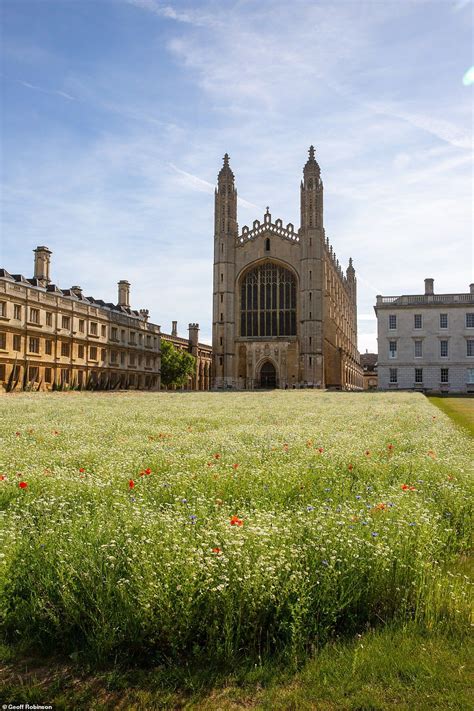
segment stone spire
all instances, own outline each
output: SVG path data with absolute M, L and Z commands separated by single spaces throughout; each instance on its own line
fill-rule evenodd
M 301 228 L 323 228 L 323 197 L 322 193 L 323 187 L 320 175 L 320 168 L 315 157 L 315 150 L 312 144 L 309 149 L 309 156 L 303 171 L 303 180 L 301 184 L 301 194 L 300 198 L 301 212 Z
M 231 234 L 235 236 L 238 231 L 237 218 L 237 192 L 235 186 L 234 175 L 230 167 L 229 160 L 229 155 L 225 153 L 223 161 L 223 165 L 218 174 L 218 184 L 215 193 L 215 234 Z
M 347 278 L 349 278 L 353 279 L 355 276 L 355 270 L 353 266 L 353 261 L 351 256 L 349 259 L 349 264 L 346 271 Z
M 218 185 L 221 186 L 225 184 L 234 184 L 234 175 L 230 167 L 229 160 L 229 156 L 226 152 L 223 159 L 223 165 L 218 175 Z
M 315 157 L 315 150 L 312 144 L 309 149 L 309 156 L 304 168 L 304 175 L 306 176 L 311 174 L 314 175 L 316 174 L 319 179 L 320 172 L 320 168 L 318 163 Z

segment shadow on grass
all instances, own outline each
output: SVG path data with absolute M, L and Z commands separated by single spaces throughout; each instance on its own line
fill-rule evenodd
M 162 709 L 220 709 L 224 711 L 242 708 L 267 709 L 353 709 L 466 709 L 474 706 L 470 680 L 473 670 L 468 640 L 446 636 L 435 630 L 422 629 L 413 622 L 403 626 L 390 626 L 358 635 L 350 640 L 338 640 L 325 646 L 294 671 L 274 661 L 251 667 L 243 661 L 237 669 L 224 669 L 183 666 L 179 668 L 122 668 L 117 666 L 98 672 L 67 660 L 57 659 L 22 658 L 7 648 L 3 649 L 2 679 L 3 683 L 1 703 L 52 703 L 54 709 Z

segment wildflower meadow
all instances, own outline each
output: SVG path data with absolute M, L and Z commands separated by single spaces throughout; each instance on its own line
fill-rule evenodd
M 0 592 L 1 619 L 6 642 L 46 652 L 59 651 L 77 659 L 178 664 L 193 658 L 235 662 L 244 657 L 257 660 L 275 655 L 296 663 L 335 635 L 354 634 L 393 621 L 418 621 L 427 628 L 440 627 L 453 634 L 464 634 L 469 624 L 469 583 L 464 565 L 470 536 L 469 468 L 473 459 L 472 440 L 420 394 L 293 392 L 258 393 L 83 393 L 23 394 L 0 398 L 0 494 L 2 517 Z

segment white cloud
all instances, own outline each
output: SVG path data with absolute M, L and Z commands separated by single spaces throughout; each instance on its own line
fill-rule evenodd
M 445 120 L 431 116 L 424 115 L 419 113 L 404 110 L 395 104 L 373 103 L 369 105 L 374 112 L 397 118 L 407 122 L 413 126 L 419 128 L 456 147 L 470 149 L 472 150 L 472 134 L 453 124 Z
M 56 95 L 67 99 L 75 102 L 77 98 L 68 93 L 61 90 L 55 89 L 46 89 L 40 86 L 34 85 L 29 82 L 21 80 L 16 80 L 18 83 L 27 88 L 47 94 L 52 95 Z
M 184 12 L 178 11 L 170 5 L 161 3 L 154 0 L 125 0 L 125 2 L 136 7 L 150 12 L 162 18 L 176 21 L 181 23 L 193 25 L 197 27 L 212 26 L 216 26 L 216 20 L 210 15 L 193 10 L 188 10 Z

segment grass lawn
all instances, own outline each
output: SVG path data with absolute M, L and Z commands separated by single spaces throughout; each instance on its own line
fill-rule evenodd
M 184 709 L 233 711 L 237 709 L 294 710 L 304 709 L 333 710 L 391 709 L 405 711 L 432 709 L 466 711 L 474 706 L 472 680 L 474 673 L 472 653 L 468 642 L 420 629 L 415 625 L 409 624 L 403 628 L 385 628 L 367 632 L 351 640 L 329 643 L 296 671 L 269 663 L 249 669 L 244 667 L 225 673 L 212 668 L 203 670 L 157 668 L 147 669 L 131 669 L 115 668 L 94 672 L 68 660 L 30 658 L 12 661 L 7 652 L 2 668 L 3 692 L 0 700 L 35 703 L 53 702 L 55 711 L 74 709 Z
M 10 702 L 55 703 L 57 708 L 232 708 L 298 709 L 469 708 L 469 575 L 471 438 L 420 394 L 292 392 L 267 393 L 85 393 L 19 394 L 0 398 L 0 499 L 3 533 L 0 542 L 0 614 L 2 622 L 4 688 Z
M 474 436 L 474 397 L 429 397 L 430 401 L 451 418 L 455 422 L 469 431 Z

